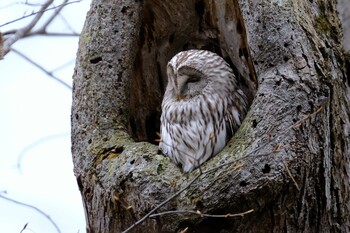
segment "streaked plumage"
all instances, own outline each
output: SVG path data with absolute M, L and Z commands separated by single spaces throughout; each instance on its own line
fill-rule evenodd
M 184 172 L 189 172 L 199 166 L 213 156 L 220 152 L 225 146 L 227 142 L 241 124 L 247 109 L 246 102 L 246 98 L 243 92 L 237 88 L 236 78 L 228 64 L 221 57 L 214 53 L 203 50 L 189 50 L 178 53 L 170 60 L 167 66 L 168 83 L 164 96 L 162 104 L 161 127 L 161 140 L 159 146 L 161 151 L 172 159 L 177 164 L 181 165 Z

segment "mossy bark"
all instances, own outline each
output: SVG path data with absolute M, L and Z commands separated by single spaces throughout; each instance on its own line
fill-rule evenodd
M 166 83 L 165 66 L 168 60 L 179 51 L 191 48 L 207 49 L 218 53 L 231 64 L 242 88 L 249 97 L 250 110 L 240 129 L 222 152 L 201 166 L 202 171 L 216 167 L 223 163 L 241 158 L 237 162 L 203 175 L 185 191 L 161 208 L 158 212 L 169 210 L 199 210 L 204 213 L 215 214 L 238 213 L 253 209 L 252 213 L 236 218 L 207 218 L 191 214 L 165 215 L 146 220 L 142 225 L 133 228 L 132 232 L 177 232 L 187 228 L 187 232 L 350 232 L 350 136 L 350 119 L 349 78 L 346 73 L 344 57 L 340 47 L 341 31 L 336 9 L 336 1 L 306 1 L 236 0 L 232 1 L 196 0 L 145 0 L 141 1 L 121 0 L 105 1 L 93 0 L 81 37 L 74 77 L 72 116 L 72 149 L 75 173 L 85 206 L 88 232 L 121 232 L 127 228 L 171 195 L 186 185 L 200 170 L 185 175 L 165 157 L 159 154 L 154 142 L 159 127 L 160 105 Z

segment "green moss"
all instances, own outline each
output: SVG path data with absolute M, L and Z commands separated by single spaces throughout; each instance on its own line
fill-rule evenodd
M 331 25 L 327 19 L 326 20 L 325 16 L 322 15 L 316 18 L 317 26 L 320 31 L 325 33 L 327 34 L 331 33 L 332 26 Z
M 315 18 L 316 22 L 316 28 L 317 28 L 319 32 L 323 33 L 333 39 L 335 42 L 340 43 L 341 33 L 341 31 L 340 26 L 337 20 L 337 13 L 328 6 L 324 5 L 327 4 L 321 2 L 319 6 L 320 12 L 321 12 L 319 16 Z

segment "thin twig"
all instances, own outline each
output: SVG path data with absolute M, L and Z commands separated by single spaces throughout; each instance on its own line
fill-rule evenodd
M 19 55 L 26 60 L 41 70 L 45 73 L 50 77 L 53 79 L 66 87 L 71 90 L 72 88 L 72 87 L 63 81 L 58 78 L 59 77 L 54 76 L 52 72 L 47 71 L 45 68 L 38 64 L 28 57 L 22 53 L 15 49 L 11 48 L 11 52 L 12 51 Z
M 128 232 L 135 227 L 140 224 L 148 218 L 156 211 L 163 206 L 179 195 L 194 183 L 202 174 L 200 173 L 192 179 L 189 183 L 180 190 L 161 203 L 154 208 L 143 217 L 128 228 L 121 233 L 125 233 Z
M 69 37 L 73 37 L 80 36 L 80 33 L 72 32 L 50 32 L 44 31 L 46 32 L 40 31 L 36 31 L 32 32 L 29 32 L 22 37 L 25 38 L 32 36 L 56 36 Z M 14 34 L 19 30 L 14 29 L 12 30 L 10 30 L 3 33 L 1 34 L 4 36 L 12 34 Z
M 49 25 L 57 16 L 61 11 L 67 4 L 68 0 L 64 0 L 62 4 L 57 7 L 54 12 L 50 17 L 43 25 L 39 31 L 46 31 L 46 29 Z
M 2 10 L 7 8 L 12 7 L 15 5 L 25 5 L 31 7 L 37 7 L 43 5 L 39 3 L 28 3 L 28 0 L 24 1 L 26 2 L 19 1 L 11 3 L 8 4 L 1 7 L 0 9 Z
M 126 233 L 133 229 L 133 228 L 137 226 L 143 222 L 148 218 L 157 210 L 166 204 L 179 195 L 184 191 L 190 187 L 198 178 L 205 174 L 213 172 L 213 169 L 209 169 L 203 172 L 200 170 L 199 174 L 192 179 L 189 183 L 180 190 L 174 194 L 158 205 L 149 212 L 143 217 L 128 228 L 121 233 Z M 229 163 L 222 164 L 216 167 L 216 169 L 229 165 L 242 159 L 248 157 L 248 154 L 246 156 L 239 158 L 233 161 L 227 162 Z M 262 154 L 262 156 L 265 156 L 267 154 Z M 271 152 L 270 154 L 273 153 L 275 152 Z M 250 153 L 249 153 L 250 156 L 252 154 Z
M 288 167 L 288 166 L 285 161 L 283 162 L 286 170 L 288 174 L 292 180 L 298 191 L 300 191 L 300 188 L 298 184 L 291 173 Z
M 61 32 L 57 32 L 35 31 L 36 32 L 31 32 L 27 34 L 22 38 L 24 38 L 32 36 L 51 36 L 68 37 L 77 37 L 81 35 L 78 33 L 69 33 Z
M 35 15 L 34 19 L 26 26 L 21 29 L 17 30 L 17 31 L 12 37 L 8 38 L 4 41 L 3 48 L 3 56 L 4 56 L 11 50 L 11 46 L 17 41 L 21 38 L 27 33 L 29 33 L 34 26 L 35 26 L 49 6 L 51 5 L 54 0 L 49 0 L 44 4 L 43 4 L 39 12 L 34 13 L 30 15 Z M 7 24 L 5 24 L 4 25 L 0 25 L 1 28 L 3 26 Z M 21 18 L 26 18 L 26 16 L 25 16 Z
M 199 215 L 202 217 L 221 218 L 229 218 L 238 217 L 242 217 L 247 214 L 254 212 L 253 208 L 249 210 L 241 213 L 231 214 L 216 215 L 201 213 L 200 211 L 184 210 L 178 210 L 161 212 L 159 213 L 150 215 L 150 219 L 151 218 L 164 215 L 173 214 L 194 214 Z
M 35 141 L 30 144 L 22 149 L 17 158 L 17 168 L 21 174 L 21 163 L 24 156 L 28 151 L 36 147 L 37 146 L 42 144 L 48 141 L 56 139 L 62 137 L 68 136 L 69 134 L 67 131 L 66 133 L 54 134 L 46 136 Z
M 54 222 L 50 216 L 40 209 L 32 205 L 21 202 L 4 196 L 0 194 L 0 198 L 1 198 L 14 203 L 20 205 L 33 209 L 42 215 L 50 221 L 51 223 L 55 228 L 58 233 L 62 233 L 61 232 L 59 228 L 55 222 Z
M 29 228 L 28 227 L 29 223 L 26 223 L 23 227 L 21 231 L 19 232 L 21 233 L 25 230 L 28 230 L 34 233 L 34 231 Z
M 65 17 L 61 14 L 58 15 L 59 17 L 64 23 L 69 30 L 73 33 L 78 34 L 75 30 L 70 24 Z
M 60 4 L 60 5 L 49 8 L 47 8 L 47 7 L 43 9 L 43 7 L 38 11 L 32 13 L 28 15 L 22 16 L 24 17 L 18 18 L 16 19 L 5 23 L 1 25 L 0 26 L 1 27 L 2 27 L 7 25 L 21 20 L 32 16 L 40 13 L 44 13 L 44 12 L 56 9 L 60 7 L 61 7 L 62 4 Z M 64 5 L 69 5 L 74 3 L 78 3 L 82 1 L 81 0 L 77 0 L 75 1 L 69 2 Z M 46 4 L 47 3 L 43 4 L 46 5 Z M 52 2 L 54 1 L 49 1 Z
M 76 59 L 74 59 L 76 58 L 72 59 L 69 61 L 51 70 L 51 72 L 56 72 L 62 69 L 66 68 L 71 65 L 75 63 Z
M 17 30 L 13 34 L 13 30 L 9 31 L 12 33 L 4 32 L 3 35 L 14 34 L 4 41 L 3 48 L 3 54 L 1 55 L 5 56 L 11 49 L 11 46 L 20 39 L 26 37 L 30 35 L 36 35 L 40 34 L 42 35 L 46 32 L 46 28 L 65 6 L 66 6 L 73 3 L 77 3 L 81 1 L 81 0 L 74 1 L 70 2 L 64 1 L 64 3 L 54 7 L 48 8 L 53 2 L 55 0 L 48 0 L 47 2 L 43 4 L 40 10 L 38 11 L 22 17 L 18 19 L 11 21 L 1 25 L 0 26 L 1 27 L 17 21 L 31 16 L 35 15 L 34 19 L 26 26 L 22 28 Z M 50 10 L 54 10 L 55 8 L 56 10 L 54 13 L 39 30 L 35 32 L 31 32 L 31 31 L 41 18 L 44 14 L 45 12 Z

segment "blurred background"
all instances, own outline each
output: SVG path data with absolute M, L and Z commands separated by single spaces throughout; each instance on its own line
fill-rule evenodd
M 0 187 L 0 232 L 20 232 L 24 228 L 23 232 L 85 232 L 85 221 L 81 198 L 73 172 L 73 167 L 70 149 L 70 119 L 71 97 L 72 76 L 75 63 L 75 57 L 78 46 L 79 34 L 82 28 L 91 0 L 73 1 L 56 0 L 45 9 L 45 13 L 36 24 L 32 31 L 39 29 L 54 16 L 53 20 L 48 24 L 46 32 L 42 35 L 33 35 L 19 40 L 11 46 L 14 50 L 5 55 L 0 62 Z M 32 1 L 0 0 L 0 30 L 4 38 L 15 36 L 11 31 L 21 29 L 32 22 L 36 14 L 28 18 L 23 17 L 42 10 L 43 4 L 48 0 Z M 58 14 L 53 16 L 62 3 L 68 4 L 63 7 Z M 67 86 L 54 79 L 61 79 Z M 31 206 L 26 206 L 12 201 L 24 203 Z M 52 72 L 52 77 L 44 72 Z M 17 19 L 21 20 L 10 23 Z

